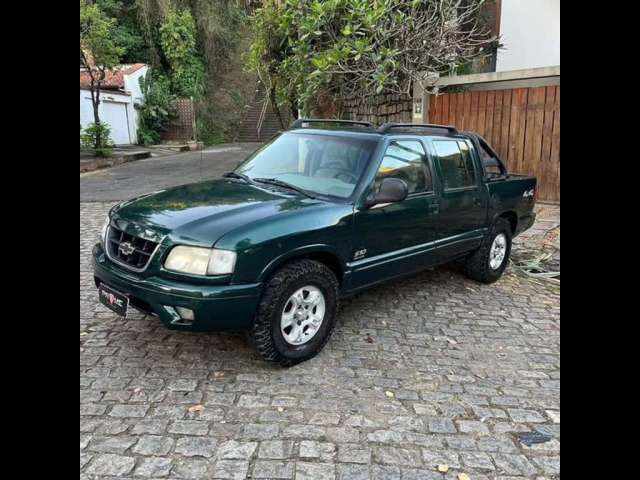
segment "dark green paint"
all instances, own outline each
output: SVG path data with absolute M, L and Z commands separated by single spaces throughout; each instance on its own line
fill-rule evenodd
M 96 279 L 105 283 L 120 291 L 147 302 L 149 307 L 168 328 L 205 331 L 214 330 L 243 329 L 249 328 L 259 297 L 260 283 L 236 285 L 195 285 L 188 279 L 179 280 L 159 275 L 140 276 L 115 265 L 106 258 L 104 251 L 100 245 L 96 245 L 93 250 L 94 264 L 94 272 Z M 195 320 L 193 325 L 186 327 L 172 322 L 179 320 L 177 314 L 166 306 L 177 306 L 189 308 L 195 311 Z
M 517 220 L 515 235 L 520 233 L 534 223 L 533 200 L 522 195 L 536 186 L 536 178 L 511 174 L 507 179 L 485 182 L 483 168 L 470 137 L 457 135 L 470 144 L 476 171 L 476 184 L 468 188 L 445 191 L 432 143 L 434 136 L 381 135 L 357 132 L 305 129 L 319 135 L 377 135 L 379 144 L 350 201 L 336 202 L 307 198 L 296 193 L 247 184 L 235 179 L 223 179 L 187 185 L 146 195 L 122 204 L 113 210 L 112 223 L 127 232 L 161 243 L 145 272 L 135 273 L 110 263 L 99 244 L 94 250 L 94 266 L 96 279 L 146 302 L 168 327 L 196 330 L 241 329 L 250 327 L 263 283 L 269 274 L 287 261 L 297 257 L 310 256 L 329 261 L 340 277 L 343 294 L 349 294 L 390 279 L 452 260 L 477 248 L 494 218 L 503 214 Z M 402 202 L 369 209 L 364 206 L 386 147 L 394 139 L 421 140 L 428 155 L 427 163 L 433 177 L 433 191 L 411 195 Z M 235 250 L 238 255 L 233 275 L 206 278 L 169 272 L 162 267 L 169 249 L 179 244 Z M 196 318 L 192 326 L 185 327 L 174 324 L 175 312 L 165 306 L 182 306 L 196 310 Z M 354 259 L 354 253 L 364 249 L 367 255 Z

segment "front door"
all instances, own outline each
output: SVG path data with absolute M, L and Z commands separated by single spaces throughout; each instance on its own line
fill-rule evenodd
M 383 179 L 390 177 L 402 179 L 407 183 L 409 194 L 405 200 L 397 203 L 376 205 L 370 208 L 356 211 L 354 222 L 353 256 L 349 264 L 352 271 L 349 290 L 361 288 L 383 280 L 420 269 L 429 264 L 436 233 L 438 210 L 438 198 L 434 191 L 430 164 L 423 143 L 417 139 L 404 139 L 390 141 L 378 168 L 373 187 L 377 192 Z
M 479 171 L 474 160 L 470 144 L 466 139 L 432 139 L 432 142 L 440 180 L 441 193 L 440 218 L 437 236 L 438 249 L 441 259 L 445 261 L 456 255 L 469 251 L 478 246 L 482 238 L 486 221 L 488 197 Z

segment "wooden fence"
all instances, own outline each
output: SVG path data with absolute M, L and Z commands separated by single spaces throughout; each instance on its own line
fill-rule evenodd
M 538 179 L 537 190 L 537 199 L 543 201 L 560 202 L 560 86 L 541 87 L 450 93 L 431 97 L 429 108 L 429 123 L 454 125 L 460 130 L 474 131 L 483 136 L 494 148 L 511 172 L 535 175 Z

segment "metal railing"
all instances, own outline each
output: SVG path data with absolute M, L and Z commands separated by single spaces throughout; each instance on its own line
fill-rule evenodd
M 265 96 L 264 103 L 260 113 L 260 115 L 258 119 L 257 126 L 258 140 L 261 140 L 261 132 L 264 121 L 266 116 L 266 111 L 267 113 L 269 99 L 268 96 Z

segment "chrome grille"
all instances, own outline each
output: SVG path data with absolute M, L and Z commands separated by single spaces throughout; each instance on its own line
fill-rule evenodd
M 141 271 L 146 268 L 158 245 L 158 243 L 135 236 L 114 227 L 110 226 L 107 231 L 106 240 L 107 253 L 110 259 L 132 270 Z

